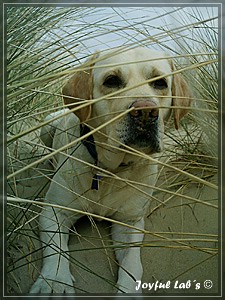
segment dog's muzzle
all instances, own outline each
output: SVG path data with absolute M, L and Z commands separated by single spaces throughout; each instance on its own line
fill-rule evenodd
M 148 148 L 150 153 L 161 152 L 161 147 L 159 129 L 159 109 L 156 104 L 156 103 L 151 100 L 137 100 L 130 105 L 130 108 L 135 108 L 127 115 L 127 132 L 123 142 L 127 145 L 136 147 L 141 148 Z

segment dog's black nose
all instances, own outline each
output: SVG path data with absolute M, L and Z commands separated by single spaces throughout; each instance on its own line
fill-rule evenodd
M 154 121 L 158 119 L 159 111 L 158 107 L 156 105 L 153 101 L 149 100 L 137 100 L 130 106 L 134 108 L 130 113 L 131 116 L 135 119 L 144 124 L 145 123 Z

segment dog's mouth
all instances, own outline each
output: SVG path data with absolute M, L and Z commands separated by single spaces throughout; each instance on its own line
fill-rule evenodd
M 159 115 L 152 115 L 148 117 L 144 116 L 140 113 L 134 116 L 130 114 L 126 116 L 125 125 L 123 121 L 123 130 L 119 132 L 120 140 L 126 145 L 135 148 L 140 149 L 140 150 L 150 154 L 154 153 L 158 153 L 162 150 L 160 129 L 159 131 L 160 124 Z

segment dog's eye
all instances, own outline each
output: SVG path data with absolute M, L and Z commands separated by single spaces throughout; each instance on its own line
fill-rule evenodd
M 109 88 L 119 88 L 123 86 L 123 82 L 122 81 L 118 76 L 114 75 L 111 75 L 107 77 L 104 82 L 103 85 Z
M 154 88 L 159 89 L 166 89 L 168 87 L 167 83 L 165 79 L 160 79 L 155 81 L 152 83 L 152 84 Z

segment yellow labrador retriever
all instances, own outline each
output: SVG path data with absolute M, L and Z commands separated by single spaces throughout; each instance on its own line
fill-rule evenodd
M 190 104 L 190 96 L 187 85 L 180 74 L 171 74 L 174 70 L 173 63 L 165 54 L 145 48 L 138 48 L 126 50 L 120 49 L 96 54 L 89 62 L 77 69 L 75 73 L 63 89 L 64 102 L 71 110 L 67 109 L 50 115 L 47 119 L 55 118 L 50 124 L 42 128 L 41 137 L 46 145 L 56 150 L 66 145 L 71 144 L 63 153 L 59 152 L 56 157 L 56 171 L 46 195 L 47 202 L 94 214 L 108 217 L 123 222 L 131 226 L 126 228 L 113 222 L 112 229 L 112 238 L 115 245 L 141 243 L 143 239 L 143 233 L 136 230 L 131 227 L 144 229 L 144 216 L 148 209 L 157 175 L 157 165 L 141 156 L 140 152 L 153 157 L 163 149 L 164 121 L 173 115 L 176 129 L 180 119 L 187 113 L 187 109 Z M 70 266 L 68 258 L 68 249 L 69 229 L 83 214 L 46 206 L 43 210 L 40 217 L 40 235 L 43 245 L 43 265 L 40 275 L 32 287 L 30 293 L 74 293 L 74 279 L 70 271 Z M 118 247 L 115 254 L 119 264 L 117 287 L 119 292 L 136 293 L 136 280 L 141 280 L 143 270 L 141 262 L 139 247 Z M 142 186 L 135 186 L 129 183 L 134 181 L 142 182 Z M 57 116 L 63 115 L 59 119 L 55 120 Z M 78 142 L 72 144 L 77 138 Z

